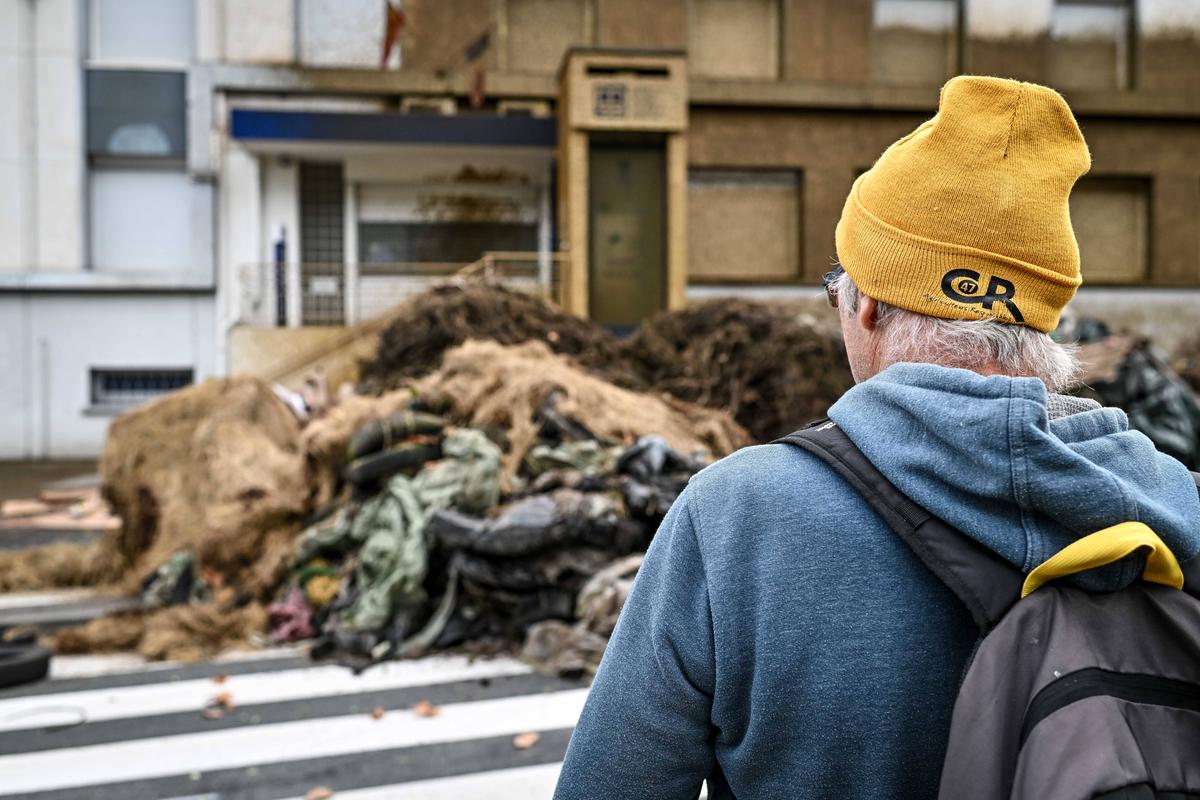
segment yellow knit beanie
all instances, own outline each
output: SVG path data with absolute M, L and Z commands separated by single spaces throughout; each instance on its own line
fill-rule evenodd
M 1085 141 L 1064 99 L 1050 88 L 1004 79 L 966 76 L 952 79 L 942 89 L 937 115 L 888 148 L 871 169 L 857 179 L 846 202 L 835 234 L 839 261 L 867 296 L 925 315 L 954 319 L 992 318 L 1049 332 L 1057 326 L 1060 314 L 1081 283 L 1079 253 L 1069 216 L 1068 196 L 1076 180 L 1091 167 Z

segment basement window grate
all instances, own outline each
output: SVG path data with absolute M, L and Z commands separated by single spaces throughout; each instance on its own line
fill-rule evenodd
M 92 368 L 90 372 L 91 404 L 94 408 L 128 408 L 192 384 L 194 380 L 194 370 L 190 368 L 148 368 L 126 369 Z

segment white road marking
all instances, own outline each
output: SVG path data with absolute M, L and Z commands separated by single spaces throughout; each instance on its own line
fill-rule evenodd
M 229 692 L 234 706 L 243 706 L 316 698 L 531 673 L 530 667 L 514 660 L 502 658 L 472 661 L 462 656 L 443 656 L 411 661 L 387 662 L 358 675 L 341 666 L 331 665 L 228 676 L 220 685 L 208 678 L 142 685 L 19 697 L 0 700 L 0 732 L 168 714 L 189 711 L 199 713 L 206 703 L 220 693 Z
M 264 725 L 0 757 L 0 796 L 14 794 L 244 767 L 260 764 L 286 763 L 329 756 L 368 752 L 574 727 L 588 693 L 586 688 L 552 693 L 443 705 L 436 717 L 422 718 L 410 711 L 390 712 L 378 721 L 365 714 Z
M 490 771 L 338 792 L 334 796 L 335 800 L 394 800 L 399 797 L 408 800 L 461 800 L 465 798 L 494 798 L 498 797 L 549 798 L 554 790 L 562 763 L 548 764 Z
M 51 660 L 50 680 L 90 678 L 123 673 L 134 673 L 143 674 L 189 666 L 195 662 L 161 661 L 149 661 L 136 654 L 92 654 L 88 655 L 57 655 Z M 301 645 L 250 650 L 236 650 L 219 655 L 207 663 L 236 663 L 306 655 L 307 649 Z

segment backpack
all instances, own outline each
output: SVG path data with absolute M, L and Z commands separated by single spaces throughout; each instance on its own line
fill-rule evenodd
M 780 440 L 820 458 L 853 486 L 921 560 L 966 605 L 981 635 L 960 682 L 940 784 L 939 800 L 1200 800 L 1200 557 L 1181 568 L 1160 539 L 1143 523 L 1124 523 L 1075 542 L 1027 575 L 999 556 L 929 513 L 890 483 L 832 421 L 821 420 Z M 1093 593 L 1049 580 L 1116 561 L 1138 551 L 1148 551 L 1143 581 L 1113 593 Z

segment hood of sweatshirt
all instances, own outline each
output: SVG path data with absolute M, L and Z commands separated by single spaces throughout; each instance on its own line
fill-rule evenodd
M 1099 408 L 1050 420 L 1045 386 L 1037 379 L 979 375 L 971 371 L 920 364 L 898 364 L 849 390 L 828 413 L 885 476 L 923 507 L 1027 572 L 1076 539 L 1123 521 L 1140 521 L 1153 529 L 1182 564 L 1200 553 L 1200 500 L 1194 480 L 1182 463 L 1157 451 L 1147 436 L 1129 429 L 1127 416 L 1117 408 Z M 1104 592 L 1121 588 L 1139 577 L 1145 557 L 1136 555 L 1121 562 L 1074 577 L 1078 586 Z

